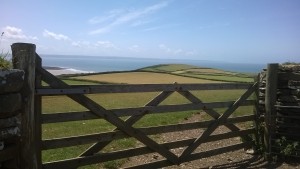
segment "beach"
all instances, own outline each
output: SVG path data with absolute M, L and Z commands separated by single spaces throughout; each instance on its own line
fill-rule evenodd
M 91 71 L 83 71 L 70 68 L 54 67 L 47 66 L 43 68 L 45 69 L 52 74 L 56 76 L 59 75 L 68 74 L 72 74 L 87 73 L 94 73 Z

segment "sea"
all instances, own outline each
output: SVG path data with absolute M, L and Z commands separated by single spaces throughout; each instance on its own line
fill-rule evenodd
M 124 71 L 134 70 L 142 68 L 159 64 L 185 64 L 203 67 L 219 69 L 236 72 L 249 73 L 257 73 L 267 66 L 263 64 L 233 63 L 217 61 L 201 60 L 179 59 L 169 59 L 147 58 L 121 57 L 103 56 L 98 56 L 60 55 L 40 55 L 42 59 L 42 63 L 44 67 L 53 67 L 63 69 L 80 73 L 99 72 Z

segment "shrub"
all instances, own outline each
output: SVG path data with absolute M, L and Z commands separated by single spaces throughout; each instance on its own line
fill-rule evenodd
M 0 56 L 0 69 L 8 69 L 12 68 L 12 64 L 10 60 L 8 58 L 8 53 L 5 54 L 1 53 Z
M 275 144 L 279 149 L 281 154 L 285 156 L 298 155 L 297 149 L 299 148 L 299 142 L 295 141 L 294 142 L 288 141 L 286 137 L 281 137 L 281 138 L 276 140 Z

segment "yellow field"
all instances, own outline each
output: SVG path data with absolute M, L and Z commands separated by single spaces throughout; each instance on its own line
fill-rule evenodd
M 192 72 L 199 73 L 208 74 L 206 73 L 212 74 L 217 73 L 224 74 L 228 74 L 233 75 L 237 73 L 229 72 L 225 71 L 216 69 L 204 68 L 200 68 L 198 69 L 188 69 L 179 71 L 171 72 L 174 73 L 181 73 Z
M 168 74 L 161 73 L 143 72 L 126 72 L 122 73 L 118 73 L 102 74 L 96 75 L 82 76 L 72 77 L 75 79 L 80 79 L 98 81 L 100 82 L 115 83 L 138 84 L 168 84 L 176 82 L 179 83 L 220 83 L 220 82 L 209 80 L 201 79 L 186 77 L 179 76 Z

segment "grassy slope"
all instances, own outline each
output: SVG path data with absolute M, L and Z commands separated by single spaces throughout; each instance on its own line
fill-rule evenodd
M 70 84 L 97 84 L 104 81 L 111 83 L 171 83 L 175 81 L 179 83 L 211 83 L 215 81 L 187 77 L 177 76 L 170 74 L 163 74 L 147 72 L 128 72 L 126 73 L 121 73 L 105 74 L 86 76 L 79 76 L 74 79 L 64 80 Z M 43 125 L 43 139 L 81 135 L 100 132 L 109 131 L 113 129 L 113 126 L 103 120 L 99 119 L 100 120 L 94 120 L 49 124 Z M 149 93 L 112 94 L 107 94 L 87 95 L 107 109 L 129 107 L 134 107 L 143 106 L 159 93 L 154 92 Z M 60 112 L 79 111 L 87 110 L 65 96 L 53 96 L 51 97 L 43 97 L 43 112 L 46 113 Z M 190 116 L 198 111 L 188 111 L 186 112 L 180 112 L 169 114 L 170 113 L 151 115 L 147 115 L 134 126 L 153 126 L 179 123 L 183 119 Z M 243 90 L 231 90 L 229 91 L 193 91 L 192 93 L 205 102 L 236 100 L 243 92 Z M 89 145 L 78 146 L 58 149 L 43 151 L 43 161 L 50 161 L 76 157 L 86 149 Z M 122 149 L 134 146 L 136 142 L 135 139 L 124 139 L 115 141 L 106 148 L 104 151 Z M 164 70 L 164 72 L 170 71 L 175 72 L 189 70 L 193 70 L 200 71 L 199 68 L 192 67 L 185 65 L 169 65 L 163 67 L 157 66 L 156 69 Z M 175 93 L 168 98 L 161 104 L 173 104 L 188 103 L 187 100 L 178 94 Z M 124 161 L 120 160 L 118 161 L 110 162 L 100 165 L 94 165 L 86 167 L 81 167 L 86 169 L 93 168 L 116 168 Z M 241 107 L 235 112 L 234 116 L 244 114 L 248 114 L 252 112 L 252 106 L 248 107 Z M 218 71 L 210 69 L 202 69 L 211 73 L 223 73 Z M 218 112 L 222 113 L 226 109 L 217 109 Z M 86 79 L 91 81 L 83 81 Z
M 232 82 L 253 82 L 253 75 L 249 74 L 245 74 L 234 72 L 227 71 L 216 69 L 199 67 L 181 64 L 173 64 L 171 65 L 157 65 L 139 69 L 139 71 L 140 71 L 163 72 L 168 73 L 175 75 L 179 75 L 189 77 L 211 80 L 219 81 Z
M 181 70 L 194 69 L 192 68 L 198 69 L 199 67 L 189 65 L 181 64 L 159 64 L 161 65 L 157 65 L 146 67 L 138 70 L 150 71 L 157 72 L 172 72 Z

